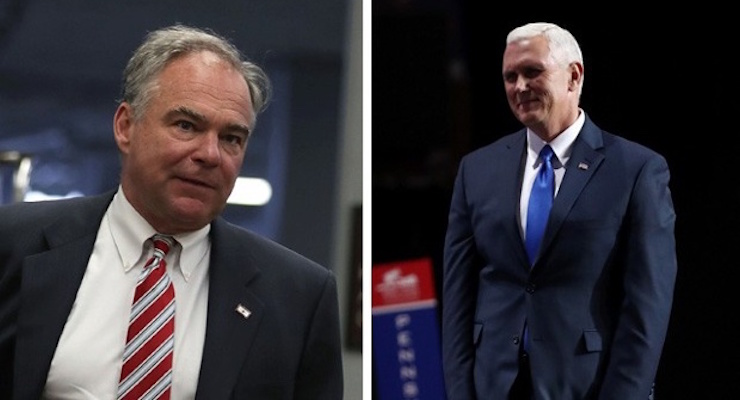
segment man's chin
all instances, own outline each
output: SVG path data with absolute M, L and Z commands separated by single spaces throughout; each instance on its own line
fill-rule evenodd
M 182 224 L 194 228 L 191 230 L 196 230 L 208 224 L 222 210 L 213 205 L 213 201 L 208 201 L 199 198 L 185 197 L 180 197 L 173 202 L 172 207 L 172 215 Z
M 536 113 L 534 112 L 521 112 L 517 114 L 517 117 L 520 122 L 526 126 L 528 126 L 535 123 L 539 121 L 540 119 Z

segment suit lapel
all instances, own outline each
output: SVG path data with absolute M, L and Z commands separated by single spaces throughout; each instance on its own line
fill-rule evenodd
M 213 223 L 211 232 L 212 248 L 209 270 L 209 289 L 206 334 L 196 398 L 212 400 L 229 398 L 258 329 L 264 314 L 264 304 L 249 289 L 248 284 L 259 275 L 259 269 L 244 247 L 245 240 L 236 239 L 241 235 L 238 231 L 219 218 Z
M 99 224 L 112 196 L 105 195 L 90 202 L 81 203 L 80 207 L 65 214 L 43 231 L 43 236 L 49 250 L 24 258 L 23 265 L 21 292 L 21 302 L 18 318 L 18 330 L 15 359 L 17 376 L 23 377 L 16 381 L 15 392 L 18 398 L 39 398 L 61 333 L 72 308 L 94 244 Z
M 509 187 L 510 189 L 505 191 L 511 195 L 502 197 L 508 202 L 502 206 L 504 210 L 512 210 L 506 215 L 513 215 L 512 223 L 506 225 L 508 230 L 505 235 L 512 238 L 514 243 L 518 243 L 516 252 L 523 269 L 528 272 L 530 268 L 529 260 L 527 255 L 524 237 L 522 235 L 520 215 L 520 206 L 522 182 L 526 159 L 526 129 L 523 129 L 510 137 L 512 139 L 507 145 L 508 150 L 500 161 L 502 168 L 504 177 L 511 177 L 509 181 L 504 183 L 503 187 Z
M 574 143 L 572 151 L 562 183 L 553 204 L 546 231 L 541 244 L 543 253 L 549 247 L 565 219 L 588 182 L 604 159 L 604 155 L 598 151 L 603 145 L 601 131 L 586 115 L 586 121 L 580 133 Z

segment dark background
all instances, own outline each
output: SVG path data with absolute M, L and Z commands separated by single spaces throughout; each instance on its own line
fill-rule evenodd
M 555 22 L 574 33 L 584 53 L 585 77 L 581 106 L 601 128 L 647 145 L 666 156 L 672 172 L 671 188 L 677 215 L 676 235 L 679 267 L 673 312 L 657 380 L 657 399 L 729 399 L 740 387 L 740 352 L 737 347 L 738 300 L 736 278 L 740 264 L 733 252 L 739 240 L 735 226 L 740 220 L 740 194 L 733 185 L 740 180 L 733 172 L 736 117 L 739 111 L 735 32 L 730 10 L 703 4 L 701 8 L 661 8 L 648 12 L 640 8 L 621 9 L 604 3 L 591 11 L 562 2 L 557 10 L 521 3 L 518 8 L 473 1 L 373 1 L 372 22 L 372 264 L 431 256 L 439 295 L 444 234 L 454 175 L 461 156 L 521 127 L 506 104 L 501 75 L 501 62 L 507 31 L 526 22 L 543 21 Z

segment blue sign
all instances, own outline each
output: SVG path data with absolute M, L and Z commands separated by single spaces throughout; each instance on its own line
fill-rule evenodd
M 373 267 L 373 315 L 372 320 L 374 368 L 377 383 L 376 388 L 381 400 L 446 400 L 443 377 L 436 303 L 431 276 L 431 266 L 428 260 L 414 261 Z

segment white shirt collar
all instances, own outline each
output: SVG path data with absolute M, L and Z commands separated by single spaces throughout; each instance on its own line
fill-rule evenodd
M 111 203 L 108 212 L 109 216 L 108 220 L 111 234 L 123 266 L 127 272 L 147 256 L 142 244 L 148 239 L 158 232 L 136 211 L 126 198 L 120 186 Z M 198 230 L 172 236 L 179 242 L 172 251 L 175 270 L 179 269 L 187 281 L 193 270 L 208 252 L 210 245 L 208 235 L 211 225 L 209 224 Z
M 572 151 L 572 146 L 583 126 L 585 122 L 585 113 L 579 108 L 579 115 L 573 124 L 566 129 L 548 144 L 527 127 L 527 136 L 529 156 L 534 158 L 536 163 L 540 150 L 547 144 L 550 145 L 560 165 L 564 165 L 569 158 Z

